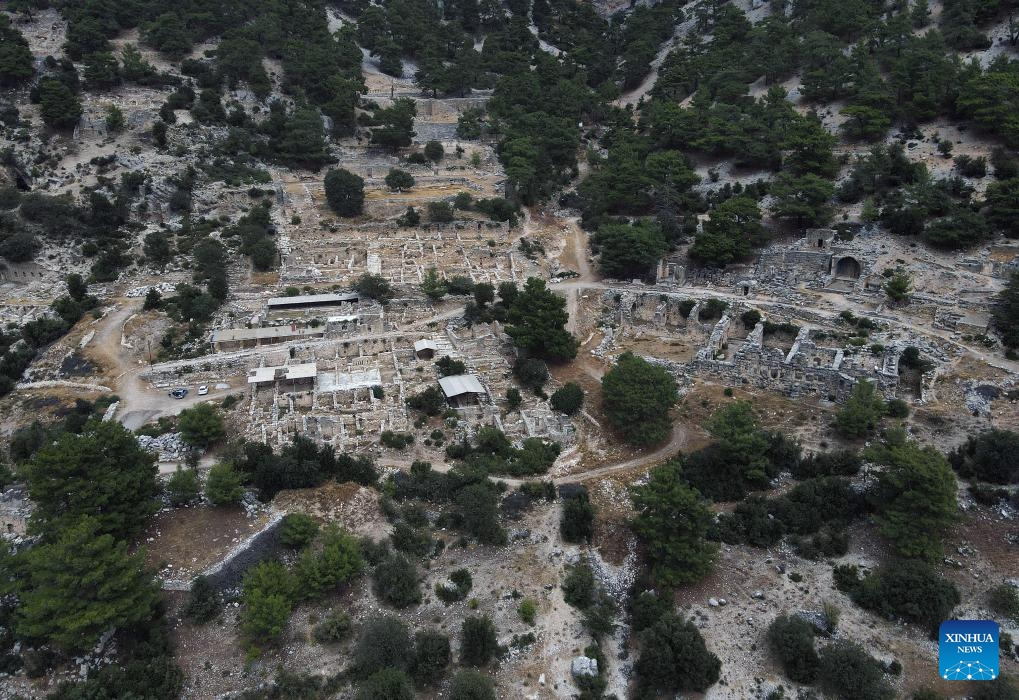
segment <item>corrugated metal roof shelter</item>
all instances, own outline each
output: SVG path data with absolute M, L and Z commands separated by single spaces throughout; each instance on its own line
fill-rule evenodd
M 317 375 L 317 363 L 303 363 L 285 366 L 275 366 L 254 368 L 248 371 L 247 384 L 255 384 L 272 383 L 277 381 L 290 380 L 297 381 L 315 379 Z
M 438 349 L 438 347 L 435 341 L 430 339 L 422 339 L 415 342 L 413 348 L 414 346 L 415 355 L 420 359 L 430 359 L 434 357 Z
M 276 297 L 268 299 L 267 306 L 269 310 L 294 309 L 324 306 L 333 306 L 345 303 L 357 302 L 360 298 L 358 293 L 330 293 L 326 294 L 303 295 L 284 297 Z
M 211 342 L 217 351 L 276 343 L 294 339 L 303 338 L 323 337 L 325 333 L 325 328 L 297 327 L 292 325 L 251 328 L 233 328 L 214 331 L 211 335 Z
M 439 380 L 440 387 L 447 399 L 450 399 L 466 395 L 487 394 L 484 388 L 476 377 L 472 375 L 454 375 L 440 378 Z

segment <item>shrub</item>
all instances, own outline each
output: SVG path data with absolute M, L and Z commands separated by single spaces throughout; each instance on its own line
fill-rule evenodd
M 593 534 L 595 510 L 586 493 L 586 491 L 565 500 L 562 517 L 560 523 L 560 533 L 564 540 L 568 542 L 577 543 L 589 541 Z
M 896 418 L 904 418 L 908 417 L 910 410 L 908 403 L 901 399 L 896 398 L 887 401 L 886 408 L 886 413 L 889 417 Z
M 581 409 L 584 399 L 584 393 L 581 387 L 577 383 L 569 382 L 552 394 L 550 401 L 551 407 L 557 411 L 569 415 L 574 415 Z
M 240 502 L 244 494 L 241 475 L 233 467 L 231 463 L 218 463 L 211 468 L 207 477 L 205 492 L 206 498 L 214 505 L 233 505 Z
M 352 652 L 352 662 L 360 675 L 369 675 L 386 668 L 408 670 L 411 666 L 413 659 L 413 646 L 409 632 L 405 624 L 397 617 L 390 615 L 383 615 L 367 619 Z
M 422 598 L 418 573 L 415 565 L 402 554 L 394 552 L 387 555 L 375 568 L 373 576 L 375 594 L 382 600 L 398 608 L 402 608 L 419 603 Z
M 320 622 L 313 628 L 313 636 L 316 641 L 321 644 L 329 644 L 341 642 L 348 637 L 352 629 L 352 624 L 350 616 L 344 611 L 337 610 L 331 612 Z
M 197 470 L 189 468 L 182 468 L 179 464 L 175 472 L 168 481 L 167 490 L 171 506 L 181 506 L 189 504 L 197 499 L 201 491 L 200 482 Z
M 881 664 L 866 653 L 863 648 L 852 642 L 840 641 L 826 647 L 821 651 L 818 675 L 820 687 L 827 693 L 843 700 L 889 700 L 895 696 L 894 691 L 885 680 Z
M 757 547 L 768 547 L 777 543 L 785 533 L 782 521 L 769 513 L 769 501 L 759 496 L 750 496 L 745 501 L 738 503 L 733 512 L 720 514 L 711 536 L 729 544 L 747 543 Z
M 448 605 L 449 604 L 465 599 L 472 587 L 472 579 L 468 570 L 461 568 L 451 573 L 449 577 L 450 584 L 436 583 L 435 588 L 435 592 L 438 598 Z
M 437 416 L 445 409 L 446 405 L 445 397 L 440 389 L 434 385 L 429 387 L 415 395 L 407 399 L 407 403 L 410 408 L 421 411 L 428 416 Z
M 588 608 L 594 601 L 596 592 L 596 585 L 593 570 L 587 562 L 582 562 L 568 568 L 566 576 L 562 585 L 565 602 L 580 609 Z
M 752 309 L 741 314 L 740 318 L 744 326 L 748 330 L 752 330 L 762 319 L 761 313 L 757 309 Z
M 513 374 L 524 386 L 536 391 L 540 390 L 549 377 L 548 367 L 544 361 L 534 358 L 520 358 L 514 363 L 513 370 Z
M 798 554 L 807 559 L 817 560 L 822 558 L 843 556 L 848 552 L 849 538 L 847 533 L 843 530 L 826 526 L 820 529 L 817 533 L 807 537 L 796 538 L 793 544 Z
M 631 599 L 631 624 L 634 632 L 640 632 L 652 626 L 672 609 L 668 599 L 652 591 L 645 591 Z
M 913 560 L 904 560 L 887 564 L 861 580 L 855 567 L 845 566 L 835 567 L 834 576 L 836 587 L 845 592 L 860 606 L 888 617 L 896 617 L 921 625 L 928 631 L 935 631 L 942 621 L 949 618 L 951 611 L 961 600 L 955 585 L 940 576 L 932 567 L 922 562 Z
M 442 145 L 439 141 L 433 140 L 429 140 L 425 145 L 423 151 L 426 158 L 431 161 L 437 162 L 443 158 L 444 154 L 444 150 Z
M 537 607 L 536 603 L 531 599 L 525 599 L 518 605 L 518 614 L 521 620 L 532 626 L 535 622 Z
M 798 683 L 811 684 L 816 677 L 820 661 L 814 646 L 814 634 L 812 625 L 802 618 L 796 616 L 782 615 L 775 619 L 769 628 L 767 637 L 770 648 L 782 665 L 785 674 L 789 679 Z
M 989 590 L 989 605 L 993 611 L 1005 617 L 1015 621 L 1019 621 L 1019 590 L 1008 584 L 1001 584 Z
M 851 476 L 858 473 L 862 465 L 863 461 L 857 452 L 850 450 L 839 450 L 841 451 L 824 452 L 811 454 L 795 463 L 792 469 L 793 478 L 800 479 L 825 476 Z
M 518 409 L 522 402 L 522 397 L 520 391 L 514 387 L 509 387 L 506 392 L 507 408 L 510 412 Z
M 853 491 L 848 480 L 841 477 L 820 477 L 799 483 L 787 494 L 774 500 L 772 507 L 776 517 L 780 520 L 785 530 L 795 534 L 810 534 L 816 532 L 826 523 L 834 521 L 848 522 L 854 515 L 862 512 L 862 504 L 859 497 Z
M 1006 676 L 1002 676 L 994 680 L 978 683 L 970 700 L 1019 700 L 1019 690 L 1012 679 Z
M 435 364 L 440 377 L 455 375 L 460 375 L 466 373 L 467 367 L 463 361 L 457 360 L 453 360 L 450 356 L 446 355 L 438 359 Z
M 653 625 L 639 634 L 640 656 L 635 665 L 639 687 L 646 692 L 661 691 L 672 693 L 687 691 L 702 692 L 719 680 L 721 663 L 717 656 L 708 650 L 700 633 L 692 622 L 682 619 L 670 611 L 664 615 Z
M 1019 483 L 1019 460 L 1014 459 L 1019 450 L 1019 434 L 1007 430 L 993 429 L 968 438 L 967 442 L 949 454 L 949 461 L 953 469 L 961 476 L 1000 485 Z
M 474 670 L 465 669 L 457 672 L 453 679 L 450 691 L 449 700 L 496 700 L 496 694 L 491 680 L 484 675 Z
M 380 443 L 387 447 L 400 450 L 404 449 L 415 441 L 412 434 L 404 432 L 395 432 L 388 430 L 381 432 Z
M 410 679 L 404 671 L 387 667 L 369 676 L 360 683 L 355 698 L 357 700 L 414 700 L 415 696 L 414 689 Z
M 319 533 L 319 525 L 315 519 L 303 513 L 291 513 L 284 516 L 279 528 L 279 538 L 282 545 L 292 549 L 301 549 L 310 544 Z
M 451 654 L 449 637 L 436 630 L 423 630 L 415 633 L 414 644 L 414 659 L 412 669 L 412 675 L 417 685 L 431 685 L 440 680 L 451 659 Z
M 498 645 L 495 627 L 490 617 L 486 616 L 468 616 L 464 621 L 462 627 L 462 642 L 460 656 L 461 664 L 479 667 L 488 663 L 498 652 Z
M 420 557 L 425 556 L 432 550 L 433 542 L 430 532 L 426 527 L 416 528 L 405 522 L 399 522 L 394 527 L 394 531 L 391 537 L 393 548 L 412 556 Z
M 216 617 L 219 613 L 221 600 L 218 593 L 209 582 L 206 577 L 199 575 L 193 582 L 183 610 L 184 616 L 198 623 L 204 623 Z
M 427 207 L 429 218 L 432 222 L 441 223 L 453 222 L 455 211 L 453 207 L 450 203 L 441 201 L 434 201 L 428 203 Z

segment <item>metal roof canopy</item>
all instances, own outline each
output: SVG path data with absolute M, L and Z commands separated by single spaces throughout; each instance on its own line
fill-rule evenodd
M 285 308 L 306 305 L 317 305 L 338 304 L 346 302 L 355 302 L 359 300 L 359 294 L 355 293 L 345 293 L 341 294 L 331 293 L 326 294 L 306 295 L 301 295 L 285 297 L 274 297 L 269 299 L 267 303 L 268 308 Z
M 317 328 L 303 327 L 295 328 L 291 325 L 284 325 L 280 326 L 273 326 L 253 328 L 233 328 L 214 331 L 211 335 L 211 342 L 240 342 L 248 340 L 265 340 L 279 338 L 288 338 L 321 335 L 325 334 L 325 329 L 321 327 Z
M 440 387 L 446 397 L 451 398 L 465 394 L 486 394 L 485 389 L 476 377 L 472 375 L 456 375 L 439 378 Z
M 248 370 L 247 383 L 252 384 L 265 383 L 282 380 L 313 379 L 317 376 L 317 363 L 303 363 L 294 365 L 282 366 L 259 367 Z
M 437 351 L 438 347 L 435 341 L 430 339 L 422 339 L 417 341 L 413 345 L 415 352 L 428 349 L 433 351 Z

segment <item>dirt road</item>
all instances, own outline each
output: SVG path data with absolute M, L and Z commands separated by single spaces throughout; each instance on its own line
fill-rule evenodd
M 98 324 L 94 336 L 84 348 L 84 352 L 105 368 L 110 386 L 121 400 L 115 417 L 126 427 L 133 430 L 158 417 L 178 414 L 184 409 L 202 402 L 223 398 L 236 389 L 211 389 L 207 396 L 198 396 L 196 387 L 190 387 L 189 395 L 182 399 L 173 399 L 167 392 L 150 389 L 147 383 L 140 379 L 140 374 L 148 369 L 147 365 L 137 365 L 124 342 L 124 326 L 142 307 L 142 299 L 118 299 L 116 308 L 105 315 Z

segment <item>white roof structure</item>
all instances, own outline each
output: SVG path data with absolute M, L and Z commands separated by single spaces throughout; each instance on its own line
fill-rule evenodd
M 247 384 L 254 384 L 269 383 L 284 380 L 314 379 L 317 375 L 317 363 L 303 363 L 285 366 L 274 366 L 253 368 L 248 371 Z
M 415 353 L 425 350 L 437 351 L 438 347 L 435 341 L 430 339 L 422 339 L 414 342 L 414 349 Z
M 214 331 L 211 335 L 211 343 L 276 340 L 305 337 L 323 336 L 325 332 L 325 328 L 297 327 L 290 325 L 275 326 L 252 328 L 233 328 Z
M 440 387 L 446 397 L 451 398 L 465 394 L 485 394 L 486 392 L 484 388 L 476 377 L 472 375 L 454 375 L 445 377 L 439 378 Z
M 358 370 L 350 372 L 324 372 L 318 375 L 317 383 L 319 392 L 343 391 L 382 385 L 382 378 L 379 368 L 370 368 L 363 370 Z
M 316 306 L 340 304 L 347 302 L 357 302 L 360 298 L 358 293 L 343 293 L 341 294 L 331 293 L 325 294 L 303 295 L 292 296 L 276 297 L 268 299 L 267 306 L 270 310 L 278 308 L 294 308 L 304 306 Z

